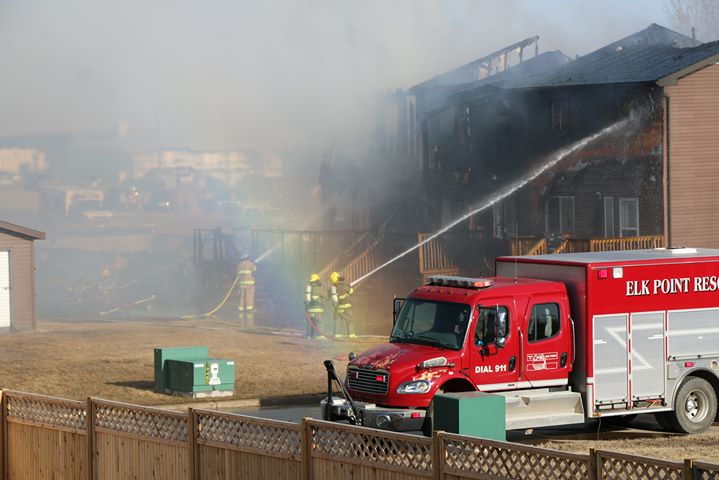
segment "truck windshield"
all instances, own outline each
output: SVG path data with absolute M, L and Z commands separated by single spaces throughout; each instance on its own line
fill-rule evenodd
M 463 344 L 471 311 L 470 306 L 465 304 L 414 299 L 407 299 L 404 303 L 398 316 L 390 337 L 390 343 L 406 343 L 421 344 L 450 349 L 459 350 Z

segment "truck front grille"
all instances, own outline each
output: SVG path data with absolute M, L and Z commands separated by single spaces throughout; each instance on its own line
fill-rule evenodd
M 366 393 L 375 394 L 386 394 L 388 390 L 389 380 L 389 373 L 380 371 L 359 369 L 360 368 L 348 368 L 348 381 L 350 390 Z

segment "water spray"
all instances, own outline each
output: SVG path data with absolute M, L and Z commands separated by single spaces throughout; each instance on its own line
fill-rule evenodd
M 354 286 L 372 275 L 441 235 L 460 223 L 474 215 L 492 206 L 526 185 L 565 158 L 600 137 L 606 135 L 626 126 L 632 117 L 629 117 L 605 128 L 600 131 L 585 138 L 573 144 L 558 152 L 545 163 L 535 170 L 511 184 L 506 188 L 480 205 L 469 212 L 451 222 L 440 230 L 366 274 L 352 281 L 349 286 Z

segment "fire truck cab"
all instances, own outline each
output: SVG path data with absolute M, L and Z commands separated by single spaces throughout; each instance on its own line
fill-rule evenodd
M 431 410 L 433 395 L 443 392 L 480 391 L 498 393 L 506 398 L 507 429 L 513 429 L 586 422 L 590 418 L 655 413 L 662 427 L 685 434 L 706 430 L 716 417 L 719 380 L 719 250 L 697 249 L 655 249 L 651 250 L 503 257 L 496 259 L 496 277 L 482 278 L 436 276 L 398 303 L 389 342 L 352 357 L 343 384 L 344 397 L 332 397 L 331 387 L 324 404 L 325 418 L 332 420 L 348 419 L 366 426 L 403 431 L 431 429 Z

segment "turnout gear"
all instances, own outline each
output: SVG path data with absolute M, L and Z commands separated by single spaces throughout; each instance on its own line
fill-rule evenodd
M 356 337 L 352 323 L 352 309 L 351 296 L 353 293 L 353 288 L 349 285 L 345 283 L 344 275 L 334 272 L 329 276 L 332 283 L 329 289 L 329 295 L 333 305 L 334 335 L 337 337 L 347 336 L 351 338 Z M 344 327 L 345 333 L 341 333 L 338 329 L 338 323 L 340 324 L 340 328 Z
M 250 260 L 248 255 L 243 254 L 240 261 L 237 266 L 238 288 L 238 312 L 240 316 L 245 316 L 248 321 L 254 311 L 255 284 L 254 273 L 256 270 L 256 266 L 254 262 Z
M 305 311 L 308 319 L 306 333 L 306 338 L 321 338 L 309 322 L 313 323 L 315 327 L 319 328 L 321 321 L 322 314 L 324 313 L 323 302 L 324 297 L 322 295 L 321 291 L 322 287 L 318 273 L 310 276 L 309 282 L 306 286 L 304 299 L 305 303 Z

